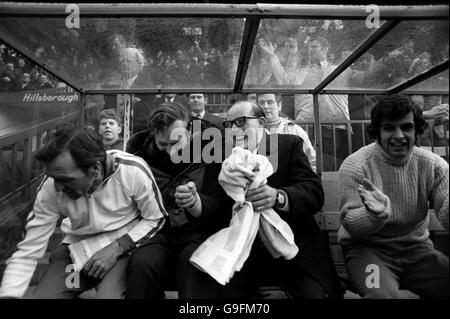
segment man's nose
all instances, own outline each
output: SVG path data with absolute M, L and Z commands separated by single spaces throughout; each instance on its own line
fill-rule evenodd
M 403 132 L 399 127 L 397 128 L 396 128 L 394 132 L 394 136 L 392 137 L 397 138 L 403 138 L 404 136 Z

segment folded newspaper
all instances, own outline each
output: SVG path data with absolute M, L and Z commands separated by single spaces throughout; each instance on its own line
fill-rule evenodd
M 236 271 L 240 271 L 248 257 L 253 243 L 258 232 L 265 246 L 274 258 L 282 256 L 288 260 L 294 258 L 299 250 L 294 241 L 294 235 L 289 225 L 272 209 L 259 212 L 254 212 L 251 202 L 245 201 L 245 195 L 248 189 L 256 188 L 267 183 L 267 179 L 273 172 L 273 168 L 266 156 L 254 154 L 239 147 L 235 147 L 230 156 L 223 162 L 221 172 L 219 176 L 219 182 L 227 194 L 235 200 L 230 226 L 221 230 L 208 238 L 191 256 L 190 261 L 196 267 L 212 276 L 218 282 L 223 285 L 227 284 Z
M 107 246 L 117 239 L 126 234 L 139 222 L 139 219 L 135 219 L 129 223 L 118 230 L 106 232 L 96 235 L 87 238 L 71 244 L 68 247 L 70 252 L 70 256 L 72 260 L 74 267 L 74 271 L 81 271 L 88 260 L 97 252 L 103 248 Z

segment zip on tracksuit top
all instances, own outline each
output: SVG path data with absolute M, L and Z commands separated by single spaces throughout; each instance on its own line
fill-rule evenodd
M 118 150 L 107 151 L 107 159 L 105 165 L 105 178 L 99 187 L 90 194 L 84 194 L 76 200 L 70 199 L 65 193 L 56 191 L 53 178 L 47 177 L 40 186 L 33 208 L 27 219 L 25 238 L 17 245 L 18 249 L 9 259 L 4 273 L 0 290 L 0 296 L 17 297 L 22 297 L 29 284 L 38 261 L 45 253 L 49 239 L 56 227 L 60 216 L 65 217 L 61 225 L 61 230 L 65 235 L 62 242 L 69 244 L 100 233 L 117 230 L 125 226 L 136 219 L 141 219 L 129 232 L 116 240 L 125 252 L 129 252 L 156 234 L 163 226 L 167 213 L 163 205 L 162 197 L 150 168 L 141 158 Z

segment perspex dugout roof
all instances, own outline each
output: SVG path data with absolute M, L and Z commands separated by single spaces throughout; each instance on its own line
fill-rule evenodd
M 379 15 L 375 20 L 366 6 L 342 5 L 298 5 L 266 4 L 246 5 L 224 4 L 79 4 L 80 28 L 68 28 L 67 21 L 70 12 L 66 12 L 67 4 L 0 3 L 0 40 L 13 48 L 51 73 L 81 92 L 94 94 L 111 93 L 200 92 L 230 93 L 248 92 L 375 94 L 393 93 L 406 90 L 410 93 L 434 94 L 448 94 L 448 44 L 449 9 L 447 5 L 379 6 Z M 326 76 L 318 76 L 316 81 L 302 81 L 302 72 L 319 72 L 313 57 L 318 54 L 327 54 Z

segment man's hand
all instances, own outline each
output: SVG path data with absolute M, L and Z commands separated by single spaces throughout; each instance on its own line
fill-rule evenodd
M 364 186 L 360 184 L 358 187 L 358 189 L 361 199 L 367 210 L 368 210 L 376 215 L 380 215 L 384 213 L 391 213 L 386 210 L 387 206 L 387 196 L 383 192 L 373 185 L 371 181 L 365 178 L 364 179 Z
M 246 200 L 251 202 L 255 211 L 263 211 L 268 209 L 273 208 L 276 202 L 277 193 L 277 189 L 271 187 L 265 184 L 255 189 L 249 189 L 246 194 Z
M 197 198 L 197 193 L 195 183 L 191 181 L 186 184 L 177 186 L 176 189 L 174 196 L 176 204 L 181 208 L 191 208 L 195 205 Z
M 431 109 L 427 111 L 423 111 L 423 115 L 425 119 L 432 119 L 436 122 L 447 122 L 449 119 L 449 104 L 442 104 L 435 106 Z
M 91 257 L 86 264 L 83 269 L 86 274 L 90 277 L 95 280 L 101 280 L 115 264 L 120 255 L 122 255 L 123 252 L 117 241 L 114 242 L 100 250 Z
M 273 45 L 269 40 L 268 43 L 265 39 L 261 38 L 260 38 L 255 42 L 257 42 L 256 44 L 259 51 L 260 52 L 270 57 L 273 57 L 275 54 L 275 49 Z

